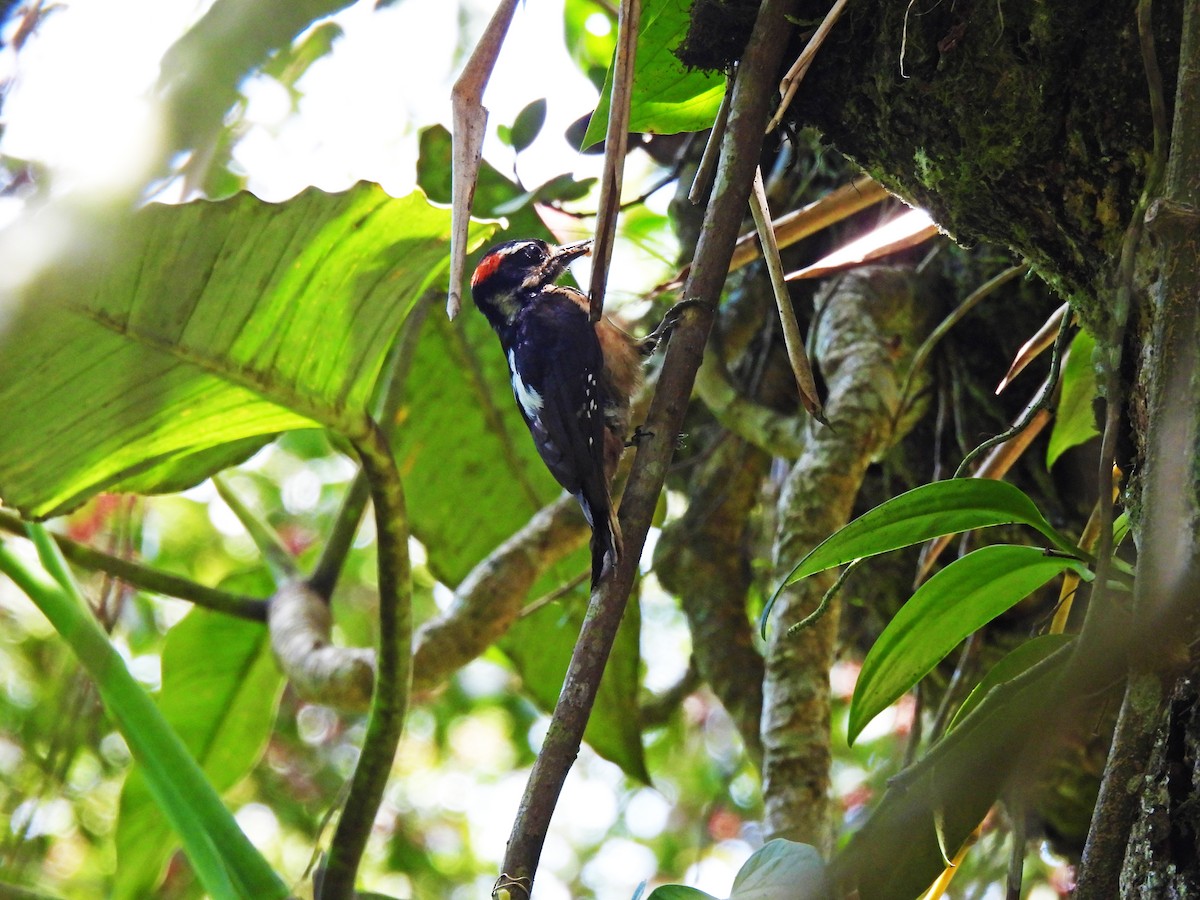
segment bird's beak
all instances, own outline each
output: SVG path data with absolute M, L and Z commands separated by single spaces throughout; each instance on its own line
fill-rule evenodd
M 553 252 L 551 258 L 557 266 L 564 268 L 572 261 L 582 256 L 590 254 L 593 242 L 590 238 L 579 242 L 559 246 Z

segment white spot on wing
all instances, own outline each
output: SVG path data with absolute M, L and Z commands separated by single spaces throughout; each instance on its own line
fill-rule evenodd
M 517 370 L 514 353 L 510 350 L 508 357 L 512 386 L 516 398 L 527 418 L 536 419 L 544 404 L 542 396 L 535 390 L 526 385 L 521 378 Z

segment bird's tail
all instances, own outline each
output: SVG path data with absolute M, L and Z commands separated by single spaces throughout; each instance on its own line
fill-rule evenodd
M 591 585 L 593 589 L 602 581 L 611 576 L 615 569 L 623 550 L 621 533 L 615 510 L 606 489 L 603 498 L 588 498 L 581 493 L 577 497 L 589 524 L 592 528 L 592 535 L 590 544 L 592 565 L 591 576 Z

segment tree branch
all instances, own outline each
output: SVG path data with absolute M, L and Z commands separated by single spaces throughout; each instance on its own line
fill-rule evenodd
M 768 105 L 786 41 L 792 30 L 787 18 L 797 10 L 795 0 L 765 0 L 759 11 L 753 33 L 738 74 L 717 183 L 697 249 L 695 262 L 683 296 L 701 303 L 686 310 L 672 336 L 645 429 L 651 435 L 640 443 L 620 511 L 626 549 L 616 573 L 595 590 L 547 736 L 532 770 L 514 825 L 496 893 L 506 888 L 511 896 L 528 897 L 555 803 L 578 748 L 624 608 L 686 409 L 746 207 L 768 116 Z
M 453 604 L 443 615 L 422 625 L 417 634 L 414 665 L 414 688 L 419 691 L 432 689 L 496 641 L 519 615 L 531 587 L 549 567 L 583 545 L 587 539 L 587 527 L 572 497 L 564 495 L 532 517 L 529 522 L 475 567 L 457 588 Z
M 103 572 L 123 581 L 136 589 L 181 599 L 215 611 L 255 621 L 266 622 L 268 604 L 266 600 L 236 594 L 199 584 L 189 579 L 109 554 L 61 535 L 51 534 L 67 559 L 85 568 Z M 25 524 L 19 517 L 0 510 L 0 529 L 21 536 L 25 535 Z
M 776 574 L 781 579 L 801 556 L 848 521 L 868 466 L 905 433 L 899 422 L 911 425 L 914 418 L 897 416 L 903 401 L 901 386 L 909 358 L 921 342 L 929 322 L 918 299 L 915 276 L 892 269 L 862 268 L 836 280 L 818 296 L 820 326 L 815 344 L 829 391 L 827 408 L 834 427 L 810 429 L 804 449 L 788 474 L 778 506 L 779 523 L 773 551 Z M 811 844 L 828 853 L 833 838 L 829 792 L 830 740 L 830 704 L 828 672 L 834 660 L 840 605 L 834 601 L 823 616 L 800 634 L 790 634 L 788 627 L 816 609 L 836 576 L 832 572 L 808 579 L 783 591 L 776 601 L 766 653 L 762 724 L 765 825 L 769 834 Z
M 317 896 L 321 900 L 349 900 L 353 895 L 357 870 L 390 774 L 410 695 L 412 668 L 411 572 L 408 551 L 409 530 L 403 487 L 390 446 L 381 429 L 372 421 L 368 430 L 353 441 L 371 486 L 377 533 L 379 600 L 379 638 L 375 684 L 363 744 L 325 867 L 318 879 Z

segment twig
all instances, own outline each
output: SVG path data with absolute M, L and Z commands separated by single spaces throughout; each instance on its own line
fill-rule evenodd
M 1000 394 L 1024 368 L 1052 344 L 1061 324 L 1063 317 L 1070 315 L 1070 303 L 1065 303 L 1058 307 L 1036 333 L 1019 348 L 1008 370 L 996 388 L 995 393 Z
M 294 577 L 298 571 L 295 560 L 285 546 L 277 533 L 241 499 L 223 474 L 216 474 L 211 478 L 220 497 L 232 511 L 244 528 L 263 557 L 277 584 Z
M 318 900 L 349 900 L 353 897 L 355 876 L 389 776 L 402 729 L 411 689 L 412 653 L 411 571 L 408 550 L 409 529 L 403 487 L 394 457 L 383 431 L 372 421 L 366 431 L 352 440 L 370 482 L 376 522 L 379 602 L 379 640 L 374 689 L 362 748 L 317 891 Z
M 766 127 L 768 132 L 777 128 L 791 103 L 803 78 L 832 27 L 840 16 L 848 0 L 836 0 L 820 25 L 796 61 L 781 81 L 779 88 L 782 98 L 776 112 Z
M 991 278 L 966 297 L 963 301 L 932 330 L 914 354 L 912 362 L 906 375 L 901 393 L 902 401 L 897 414 L 898 420 L 911 404 L 912 399 L 910 395 L 913 378 L 922 370 L 934 348 L 948 332 L 981 302 L 1006 283 L 1028 271 L 1028 264 L 1024 263 L 1009 268 Z
M 370 484 L 361 468 L 356 474 L 343 497 L 330 532 L 322 548 L 321 554 L 307 584 L 327 602 L 331 598 L 343 564 L 357 532 L 370 495 Z
M 330 533 L 322 548 L 319 560 L 307 582 L 309 587 L 328 602 L 332 596 L 343 565 L 359 527 L 370 493 L 370 487 L 364 472 L 360 468 L 343 498 Z M 403 399 L 416 348 L 434 298 L 434 292 L 428 291 L 418 301 L 406 319 L 389 352 L 376 392 L 373 408 L 374 418 L 390 428 Z
M 86 568 L 106 573 L 140 590 L 177 598 L 219 612 L 254 621 L 266 622 L 267 601 L 201 585 L 191 580 L 142 564 L 105 553 L 61 535 L 51 534 L 67 559 Z M 18 516 L 0 510 L 0 529 L 19 535 L 25 535 L 25 524 Z
M 530 888 L 557 798 L 577 751 L 636 572 L 636 567 L 673 452 L 713 318 L 713 311 L 725 280 L 761 148 L 771 82 L 791 30 L 787 18 L 795 10 L 795 0 L 763 0 L 740 70 L 716 188 L 706 213 L 693 270 L 683 295 L 702 302 L 686 311 L 672 335 L 646 425 L 648 437 L 640 443 L 620 511 L 626 550 L 614 575 L 600 584 L 593 596 L 545 742 L 535 762 L 513 828 L 503 866 L 504 878 Z
M 814 610 L 799 621 L 791 625 L 787 630 L 787 637 L 793 637 L 799 632 L 805 630 L 813 625 L 826 614 L 833 599 L 840 591 L 846 580 L 862 561 L 862 559 L 858 559 L 847 565 L 834 583 L 823 595 L 818 605 Z
M 482 105 L 482 98 L 516 8 L 517 0 L 500 0 L 498 7 L 452 91 L 453 131 L 452 224 L 450 239 L 450 262 L 447 316 L 453 320 L 461 307 L 461 285 L 464 277 L 469 223 L 488 116 L 488 112 Z
M 587 527 L 573 498 L 564 495 L 539 511 L 522 528 L 471 570 L 458 586 L 451 606 L 443 615 L 422 625 L 418 632 L 414 657 L 414 684 L 417 690 L 432 689 L 495 642 L 520 614 L 523 601 L 531 587 L 549 567 L 586 543 Z
M 1029 427 L 1035 416 L 1048 406 L 1057 384 L 1071 323 L 1070 317 L 1064 317 L 1053 347 L 1050 370 L 1042 390 L 1036 401 L 1030 405 L 1020 419 L 1007 430 L 987 440 L 968 453 L 956 471 L 954 477 L 963 477 L 968 471 L 972 463 L 982 455 L 993 448 L 1008 441 Z
M 760 169 L 756 167 L 750 198 L 751 210 L 762 246 L 779 314 L 789 360 L 796 380 L 802 404 L 812 417 L 823 424 L 827 425 L 803 339 L 787 287 L 777 245 L 771 225 L 771 217 Z
M 592 248 L 592 264 L 589 291 L 591 321 L 598 322 L 602 314 L 608 271 L 615 239 L 616 223 L 620 200 L 627 143 L 634 70 L 642 0 L 621 0 L 618 18 L 618 32 L 606 135 L 604 167 L 601 178 L 595 241 Z
M 737 69 L 728 78 L 726 88 L 695 174 L 688 195 L 688 201 L 694 205 L 699 205 L 708 197 L 715 179 L 720 150 L 728 121 L 730 101 Z

